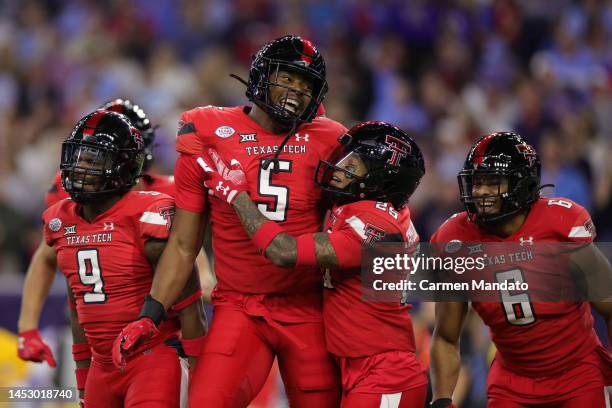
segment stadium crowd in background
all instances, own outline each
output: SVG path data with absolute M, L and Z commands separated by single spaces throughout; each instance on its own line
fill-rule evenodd
M 411 203 L 411 212 L 421 238 L 425 241 L 450 214 L 461 210 L 456 177 L 471 143 L 490 131 L 515 130 L 539 151 L 543 164 L 542 184 L 553 183 L 557 187 L 543 190 L 546 195 L 568 197 L 590 210 L 601 242 L 612 238 L 612 128 L 612 2 L 608 0 L 557 0 L 552 8 L 548 0 L 456 0 L 452 1 L 394 0 L 275 1 L 271 0 L 187 0 L 125 1 L 62 0 L 28 1 L 8 0 L 0 4 L 0 275 L 22 275 L 38 242 L 44 194 L 57 167 L 61 144 L 77 119 L 111 98 L 124 97 L 135 99 L 161 125 L 157 133 L 156 165 L 161 173 L 171 173 L 175 158 L 174 141 L 179 112 L 203 104 L 227 106 L 243 103 L 244 87 L 228 75 L 247 73 L 250 55 L 263 43 L 286 33 L 300 34 L 315 41 L 326 58 L 330 91 L 324 103 L 328 116 L 348 127 L 361 120 L 377 119 L 395 123 L 415 137 L 424 154 L 429 169 Z M 488 336 L 478 323 L 468 322 L 465 354 L 472 381 L 465 388 L 474 400 L 484 395 Z M 425 326 L 431 324 L 431 313 L 421 312 L 415 318 Z

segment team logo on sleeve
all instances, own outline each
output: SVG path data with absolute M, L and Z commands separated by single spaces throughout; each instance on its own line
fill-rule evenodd
M 64 236 L 69 235 L 73 235 L 77 233 L 76 230 L 76 223 L 75 225 L 67 226 L 64 227 Z
M 53 219 L 49 221 L 48 226 L 50 230 L 54 232 L 58 232 L 61 228 L 62 224 L 61 220 L 58 218 L 53 218 Z
M 364 231 L 366 237 L 364 241 L 364 245 L 370 246 L 381 240 L 385 235 L 385 231 L 377 226 L 370 223 L 366 223 Z
M 173 206 L 166 206 L 168 207 L 163 207 L 159 209 L 159 213 L 166 222 L 166 227 L 167 225 L 168 230 L 170 230 L 172 226 L 173 218 L 175 214 L 175 207 Z
M 219 126 L 215 131 L 215 133 L 218 137 L 223 138 L 227 138 L 231 136 L 235 133 L 235 129 L 229 126 Z
M 405 158 L 411 151 L 411 146 L 407 143 L 400 139 L 390 135 L 386 135 L 385 142 L 391 151 L 392 153 L 391 157 L 387 161 L 387 163 L 393 166 L 397 166 L 402 158 Z

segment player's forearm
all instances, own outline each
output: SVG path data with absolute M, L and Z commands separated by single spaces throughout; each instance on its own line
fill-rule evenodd
M 240 219 L 243 227 L 251 239 L 262 225 L 270 221 L 258 209 L 246 192 L 241 192 L 232 203 L 232 205 Z M 276 265 L 286 267 L 291 267 L 295 265 L 297 258 L 297 247 L 295 238 L 286 233 L 280 233 L 273 239 L 267 247 L 265 253 L 266 258 Z
M 232 203 L 235 211 L 239 217 L 242 224 L 249 237 L 252 238 L 256 231 L 265 223 L 269 221 L 258 209 L 246 192 L 240 192 Z
M 48 294 L 55 275 L 56 264 L 47 262 L 41 254 L 41 249 L 39 248 L 34 255 L 25 277 L 22 295 L 22 300 L 18 324 L 19 331 L 22 332 L 37 328 L 40 315 L 46 298 Z
M 461 362 L 460 358 L 459 343 L 451 343 L 435 333 L 432 339 L 431 356 L 431 376 L 433 396 L 433 400 L 444 398 L 451 398 L 456 387 L 459 375 Z
M 166 310 L 178 299 L 190 276 L 193 270 L 194 261 L 196 256 L 189 251 L 181 249 L 179 244 L 171 237 L 157 265 L 155 272 L 151 290 L 151 296 L 163 305 Z
M 212 269 L 211 264 L 204 250 L 201 250 L 196 259 L 196 263 L 198 270 L 202 292 L 202 298 L 205 303 L 211 303 L 211 294 L 214 287 L 216 283 L 216 278 Z

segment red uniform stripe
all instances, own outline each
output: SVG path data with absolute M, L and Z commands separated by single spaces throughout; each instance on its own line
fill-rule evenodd
M 315 50 L 314 46 L 309 40 L 303 39 L 302 38 L 302 42 L 303 48 L 301 60 L 304 61 L 309 64 L 312 62 L 312 57 L 314 56 Z
M 100 121 L 105 115 L 105 111 L 100 110 L 95 112 L 85 121 L 83 133 L 85 136 L 89 136 L 93 134 L 98 125 Z
M 479 165 L 481 165 L 484 161 L 484 156 L 489 143 L 494 137 L 493 133 L 484 137 L 478 144 L 475 150 L 474 155 L 474 164 Z

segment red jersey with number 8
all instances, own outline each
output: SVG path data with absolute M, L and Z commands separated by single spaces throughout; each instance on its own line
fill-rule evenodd
M 512 298 L 505 302 L 473 302 L 472 306 L 491 330 L 492 339 L 497 348 L 496 358 L 504 367 L 523 376 L 536 377 L 556 375 L 572 368 L 588 354 L 596 352 L 602 356 L 602 366 L 610 370 L 610 360 L 595 333 L 589 304 L 585 302 L 526 302 L 514 303 Z M 542 198 L 534 203 L 522 226 L 511 236 L 504 238 L 489 234 L 470 220 L 465 212 L 457 214 L 446 221 L 431 238 L 431 243 L 447 243 L 452 241 L 462 243 L 516 243 L 522 246 L 543 243 L 591 243 L 595 237 L 595 229 L 588 213 L 583 207 L 565 198 L 557 199 Z
M 167 240 L 174 210 L 173 198 L 159 192 L 129 191 L 114 206 L 91 222 L 87 222 L 79 215 L 80 205 L 69 199 L 62 200 L 47 209 L 43 214 L 45 241 L 56 251 L 58 266 L 66 277 L 76 302 L 78 319 L 84 330 L 95 357 L 98 361 L 111 363 L 111 346 L 122 329 L 139 316 L 144 297 L 150 292 L 153 276 L 153 270 L 145 254 L 145 242 L 150 239 Z M 178 328 L 178 320 L 170 318 L 160 325 L 160 335 L 144 343 L 142 348 L 148 348 L 174 333 Z
M 208 106 L 182 113 L 177 136 L 177 150 L 180 154 L 175 167 L 176 199 L 177 207 L 192 212 L 203 212 L 209 204 L 213 236 L 213 247 L 219 291 L 227 290 L 247 294 L 289 294 L 285 297 L 266 297 L 264 302 L 272 317 L 281 321 L 305 321 L 315 317 L 320 320 L 321 294 L 320 276 L 314 268 L 286 269 L 275 266 L 258 252 L 234 211 L 225 201 L 215 199 L 206 201 L 207 192 L 203 184 L 204 172 L 196 161 L 199 156 L 206 154 L 208 148 L 213 146 L 226 161 L 238 160 L 244 169 L 249 186 L 250 195 L 264 215 L 271 220 L 279 222 L 286 231 L 294 235 L 320 231 L 322 227 L 322 214 L 320 206 L 321 191 L 314 183 L 314 176 L 319 160 L 328 158 L 338 144 L 337 139 L 347 131 L 344 126 L 327 118 L 317 117 L 310 123 L 303 124 L 289 139 L 276 161 L 264 170 L 262 162 L 273 157 L 284 135 L 271 133 L 253 121 L 244 107 L 221 108 Z

